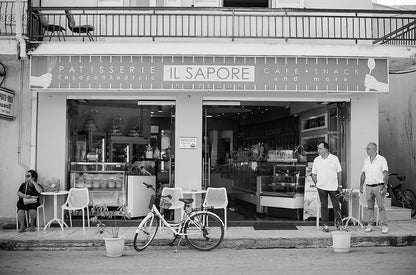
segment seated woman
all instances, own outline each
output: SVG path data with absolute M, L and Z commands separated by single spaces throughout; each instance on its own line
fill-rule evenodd
M 30 218 L 30 231 L 35 231 L 37 208 L 39 205 L 39 197 L 42 190 L 42 186 L 37 182 L 38 176 L 37 172 L 33 170 L 29 170 L 26 174 L 25 178 L 25 182 L 21 184 L 18 190 L 17 195 L 19 198 L 17 204 L 18 217 L 18 221 L 20 225 L 18 232 L 21 233 L 25 231 L 26 227 L 25 211 L 28 211 Z M 25 199 L 32 199 L 31 201 Z

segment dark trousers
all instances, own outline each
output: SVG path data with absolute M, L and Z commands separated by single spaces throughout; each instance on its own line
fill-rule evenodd
M 334 214 L 335 220 L 335 225 L 341 225 L 342 223 L 340 204 L 338 197 L 337 198 L 338 191 L 330 191 L 324 190 L 317 188 L 320 200 L 321 206 L 321 220 L 323 225 L 328 225 L 328 195 L 330 196 L 333 207 Z

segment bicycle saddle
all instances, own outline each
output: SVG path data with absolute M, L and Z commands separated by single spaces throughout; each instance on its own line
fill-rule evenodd
M 179 198 L 179 202 L 180 201 L 186 204 L 187 205 L 192 204 L 194 200 L 193 198 Z
M 397 176 L 397 179 L 400 181 L 404 181 L 406 178 L 406 176 Z

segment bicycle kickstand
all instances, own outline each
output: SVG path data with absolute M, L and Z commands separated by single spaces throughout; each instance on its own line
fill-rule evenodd
M 174 235 L 174 239 L 169 243 L 169 246 L 173 246 L 175 241 L 178 239 L 179 235 Z
M 178 251 L 178 247 L 179 249 L 180 243 L 181 241 L 183 236 L 180 236 L 179 240 L 177 244 L 177 248 L 175 249 L 175 253 L 179 252 Z

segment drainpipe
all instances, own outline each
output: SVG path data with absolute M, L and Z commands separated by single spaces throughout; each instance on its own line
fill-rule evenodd
M 16 20 L 16 40 L 18 41 L 19 49 L 19 58 L 23 59 L 27 58 L 26 49 L 26 43 L 22 36 L 23 16 L 22 18 L 23 9 L 23 5 L 21 0 L 16 0 L 16 14 L 15 12 Z
M 16 4 L 15 12 L 16 24 L 16 38 L 18 45 L 18 57 L 20 60 L 20 68 L 19 77 L 20 83 L 19 87 L 20 91 L 20 95 L 18 97 L 18 111 L 19 117 L 18 121 L 19 125 L 18 142 L 18 162 L 19 166 L 25 168 L 23 169 L 28 170 L 30 166 L 27 165 L 22 159 L 22 148 L 23 126 L 23 117 L 22 119 L 23 112 L 23 100 L 24 88 L 25 62 L 24 60 L 27 59 L 26 48 L 26 43 L 22 36 L 23 30 L 23 4 L 21 0 L 16 0 L 15 4 Z

